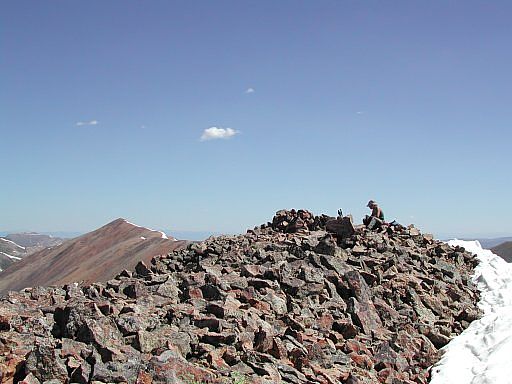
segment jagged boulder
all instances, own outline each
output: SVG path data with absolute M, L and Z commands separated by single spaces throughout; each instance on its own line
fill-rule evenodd
M 336 217 L 338 218 L 328 220 L 325 227 L 328 232 L 336 234 L 340 239 L 348 238 L 355 234 L 356 231 L 354 226 L 352 216 L 346 216 L 344 217 Z

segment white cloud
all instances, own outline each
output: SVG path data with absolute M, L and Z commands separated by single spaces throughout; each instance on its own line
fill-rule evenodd
M 76 123 L 76 126 L 84 126 L 88 125 L 90 126 L 99 124 L 97 120 L 92 120 L 90 121 L 84 121 L 86 122 L 81 121 Z
M 365 112 L 361 111 L 358 111 L 355 113 L 359 114 L 363 114 Z
M 255 91 L 255 89 L 251 87 L 250 87 L 244 92 L 247 94 L 254 93 Z
M 227 139 L 241 132 L 235 130 L 231 128 L 225 128 L 211 127 L 204 130 L 202 135 L 200 139 L 202 141 L 214 140 L 219 139 Z

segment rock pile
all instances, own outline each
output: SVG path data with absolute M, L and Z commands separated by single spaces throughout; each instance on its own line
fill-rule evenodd
M 478 297 L 469 277 L 477 261 L 462 248 L 452 248 L 413 228 L 395 227 L 376 232 L 356 226 L 352 235 L 331 234 L 325 230 L 329 217 L 315 216 L 306 211 L 279 211 L 271 222 L 239 236 L 223 236 L 192 244 L 186 249 L 153 259 L 150 265 L 139 263 L 133 272 L 125 271 L 109 282 L 83 286 L 79 284 L 47 288 L 30 288 L 17 293 L 10 293 L 0 301 L 0 378 L 2 383 L 172 383 L 176 384 L 213 383 L 320 383 L 324 384 L 347 383 L 428 383 L 428 369 L 439 357 L 439 349 L 477 317 L 476 304 Z
M 325 227 L 325 223 L 330 219 L 327 215 L 315 216 L 310 212 L 302 209 L 298 210 L 293 209 L 291 210 L 281 210 L 277 212 L 272 221 L 272 223 L 267 223 L 273 229 L 280 232 L 289 233 L 305 232 Z

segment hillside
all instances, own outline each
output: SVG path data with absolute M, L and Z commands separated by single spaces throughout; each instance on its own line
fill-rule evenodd
M 470 278 L 477 259 L 460 247 L 451 247 L 419 232 L 415 227 L 390 227 L 379 233 L 352 224 L 350 218 L 331 220 L 325 216 L 314 216 L 306 211 L 279 211 L 271 222 L 239 236 L 222 236 L 210 239 L 136 265 L 134 272 L 123 272 L 106 283 L 72 284 L 61 287 L 28 289 L 11 293 L 0 301 L 0 333 L 3 353 L 0 357 L 1 382 L 43 382 L 50 379 L 78 383 L 235 383 L 356 384 L 393 383 L 408 384 L 429 382 L 429 368 L 440 358 L 439 350 L 480 315 L 475 310 L 478 296 Z
M 503 243 L 492 248 L 492 252 L 500 256 L 508 262 L 512 262 L 512 241 L 508 241 Z
M 9 266 L 27 256 L 43 249 L 56 246 L 63 243 L 65 239 L 57 238 L 52 236 L 40 234 L 32 232 L 26 232 L 22 233 L 12 233 L 0 238 L 0 273 Z
M 27 252 L 25 248 L 6 238 L 0 237 L 0 272 L 5 269 L 13 263 L 17 261 L 21 260 L 22 257 L 26 256 Z
M 41 250 L 6 268 L 0 275 L 0 294 L 4 294 L 9 290 L 18 290 L 30 286 L 63 284 L 78 281 L 107 281 L 125 269 L 133 269 L 138 262 L 142 260 L 148 261 L 155 256 L 168 253 L 177 248 L 183 246 L 186 242 L 167 238 L 162 232 L 150 230 L 130 223 L 123 219 L 118 219 L 92 232 L 66 242 L 58 246 Z

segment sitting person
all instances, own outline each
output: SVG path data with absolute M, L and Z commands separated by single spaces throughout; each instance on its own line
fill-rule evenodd
M 372 212 L 370 216 L 366 215 L 364 219 L 363 218 L 363 223 L 370 229 L 375 229 L 381 227 L 384 222 L 384 214 L 382 210 L 375 201 L 371 200 L 370 200 L 367 205 L 368 208 L 372 209 Z

